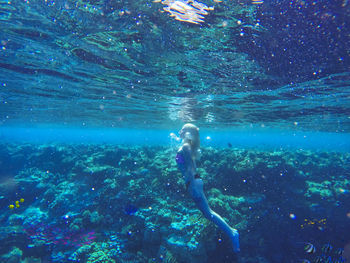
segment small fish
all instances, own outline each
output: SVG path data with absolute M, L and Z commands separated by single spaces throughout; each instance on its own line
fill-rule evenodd
M 232 148 L 232 145 L 229 141 L 227 144 L 229 148 Z
M 262 0 L 252 0 L 252 4 L 257 4 L 258 5 L 263 4 L 264 1 Z
M 302 263 L 312 263 L 307 259 L 303 259 L 299 262 Z
M 343 254 L 344 250 L 343 248 L 339 248 L 335 250 L 335 254 L 339 256 L 341 256 Z
M 309 254 L 312 254 L 316 252 L 316 249 L 314 245 L 310 243 L 306 243 L 306 245 L 304 247 L 304 251 Z
M 333 248 L 331 244 L 328 243 L 326 244 L 322 247 L 322 251 L 327 254 L 331 252 Z
M 124 210 L 125 214 L 130 215 L 135 215 L 135 214 L 138 210 L 138 209 L 135 205 L 131 204 L 127 204 L 124 208 Z

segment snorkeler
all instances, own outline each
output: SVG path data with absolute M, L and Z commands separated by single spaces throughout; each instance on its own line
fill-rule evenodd
M 213 211 L 209 206 L 203 191 L 203 182 L 199 175 L 196 172 L 196 160 L 198 160 L 200 156 L 200 145 L 199 128 L 192 124 L 185 124 L 179 132 L 180 137 L 183 141 L 181 146 L 178 151 L 176 157 L 176 161 L 181 172 L 185 180 L 187 190 L 198 208 L 207 219 L 215 223 L 231 240 L 233 247 L 233 251 L 237 253 L 240 251 L 239 242 L 239 236 L 238 231 L 227 224 L 222 217 Z

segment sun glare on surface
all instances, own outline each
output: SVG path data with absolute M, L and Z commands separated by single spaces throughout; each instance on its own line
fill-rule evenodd
M 199 24 L 204 22 L 204 16 L 210 14 L 207 12 L 214 9 L 213 7 L 209 7 L 202 3 L 191 0 L 166 0 L 160 1 L 156 0 L 153 2 L 160 2 L 164 5 L 163 10 L 169 13 L 171 17 L 173 17 L 177 20 L 190 23 Z

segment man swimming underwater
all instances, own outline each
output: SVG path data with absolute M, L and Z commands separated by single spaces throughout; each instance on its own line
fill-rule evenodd
M 233 247 L 233 251 L 237 253 L 240 251 L 239 242 L 239 236 L 238 231 L 227 224 L 222 217 L 213 211 L 209 206 L 203 191 L 203 181 L 196 172 L 196 160 L 198 160 L 200 156 L 200 145 L 199 128 L 192 124 L 185 124 L 182 128 L 179 133 L 182 140 L 182 144 L 177 153 L 176 157 L 176 161 L 181 172 L 185 180 L 187 190 L 198 208 L 207 219 L 215 223 L 231 240 Z

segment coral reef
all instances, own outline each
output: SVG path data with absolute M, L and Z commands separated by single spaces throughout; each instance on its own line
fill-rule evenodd
M 4 262 L 12 263 L 16 263 L 20 262 L 20 260 L 23 254 L 22 250 L 16 247 L 13 247 L 10 252 L 1 256 L 1 261 Z
M 84 262 L 166 262 L 171 263 L 194 262 L 236 262 L 237 258 L 230 254 L 230 242 L 215 226 L 203 217 L 187 194 L 183 181 L 174 161 L 176 150 L 163 147 L 133 147 L 90 145 L 31 145 L 3 144 L 0 156 L 0 162 L 18 163 L 5 169 L 14 176 L 14 192 L 5 192 L 6 196 L 0 200 L 3 207 L 0 220 L 4 226 L 0 228 L 2 247 L 0 251 L 1 257 L 9 262 L 39 262 L 49 258 L 53 262 L 79 261 Z M 349 154 L 305 151 L 262 151 L 230 148 L 226 149 L 202 148 L 202 157 L 198 164 L 199 172 L 205 183 L 205 191 L 212 209 L 222 215 L 229 223 L 240 231 L 243 262 L 272 262 L 277 259 L 287 262 L 294 252 L 265 254 L 264 251 L 275 250 L 274 243 L 278 240 L 285 240 L 281 233 L 297 240 L 317 236 L 320 244 L 329 237 L 329 230 L 339 237 L 349 225 L 346 203 L 350 201 Z M 26 200 L 19 208 L 9 209 L 9 204 L 21 198 Z M 338 240 L 333 245 L 343 246 Z M 318 235 L 312 231 L 322 231 Z M 331 213 L 337 216 L 330 218 Z

